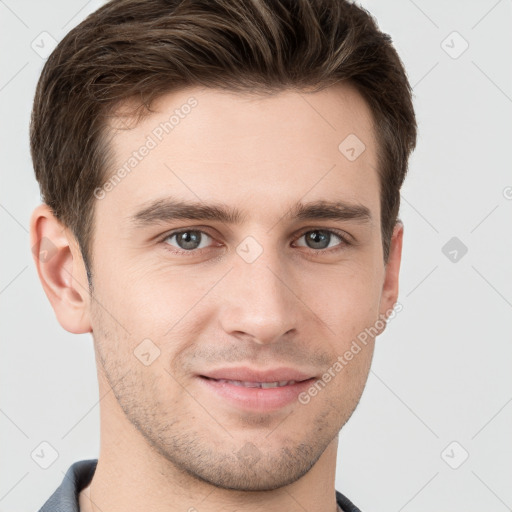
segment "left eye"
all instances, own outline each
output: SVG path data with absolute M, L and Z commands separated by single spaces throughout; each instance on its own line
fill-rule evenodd
M 305 237 L 306 243 L 310 243 L 309 248 L 314 249 L 323 250 L 331 248 L 333 246 L 330 244 L 333 236 L 342 242 L 342 244 L 334 244 L 337 245 L 343 245 L 343 243 L 347 241 L 341 236 L 330 230 L 325 230 L 318 229 L 304 232 L 299 239 Z M 327 245 L 324 244 L 327 242 Z
M 180 250 L 176 252 L 190 252 L 208 247 L 208 240 L 212 241 L 212 237 L 203 231 L 199 230 L 184 230 L 178 232 L 170 233 L 164 238 L 163 242 Z M 305 238 L 306 245 L 298 244 L 298 246 L 304 246 L 317 252 L 329 249 L 333 247 L 340 246 L 349 245 L 349 242 L 341 235 L 331 230 L 317 229 L 304 232 L 297 240 Z M 176 245 L 170 242 L 174 237 L 176 240 Z M 333 245 L 330 243 L 337 239 L 338 243 Z

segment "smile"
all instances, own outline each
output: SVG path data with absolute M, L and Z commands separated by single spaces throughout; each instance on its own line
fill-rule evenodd
M 262 389 L 271 388 L 283 387 L 288 385 L 292 385 L 297 382 L 293 380 L 286 381 L 264 382 L 243 381 L 222 379 L 213 379 L 218 382 L 223 383 L 228 383 L 236 386 L 240 386 L 250 388 L 264 388 Z

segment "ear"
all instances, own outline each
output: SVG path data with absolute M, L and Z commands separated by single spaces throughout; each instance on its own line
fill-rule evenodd
M 89 314 L 90 296 L 85 265 L 77 241 L 70 231 L 55 217 L 50 207 L 45 204 L 41 204 L 33 211 L 30 221 L 30 242 L 37 271 L 44 290 L 54 310 L 59 323 L 65 330 L 76 334 L 92 332 Z
M 395 225 L 392 236 L 388 261 L 385 267 L 385 274 L 381 296 L 381 300 L 379 310 L 379 317 L 384 323 L 382 330 L 378 333 L 381 334 L 385 329 L 386 325 L 385 321 L 391 313 L 397 301 L 399 292 L 399 274 L 401 259 L 404 225 L 399 218 Z

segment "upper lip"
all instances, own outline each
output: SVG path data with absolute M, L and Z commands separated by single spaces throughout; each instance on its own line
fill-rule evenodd
M 221 379 L 228 380 L 233 380 L 247 382 L 271 382 L 296 381 L 301 381 L 313 378 L 313 375 L 293 368 L 284 367 L 280 367 L 262 370 L 254 369 L 247 367 L 230 367 L 211 370 L 206 373 L 201 374 L 201 376 L 217 380 Z

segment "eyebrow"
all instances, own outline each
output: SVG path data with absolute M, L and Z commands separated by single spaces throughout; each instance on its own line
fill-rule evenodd
M 130 222 L 136 227 L 147 227 L 158 223 L 182 220 L 217 221 L 227 224 L 237 225 L 243 223 L 247 218 L 243 211 L 222 203 L 213 203 L 209 204 L 198 202 L 188 202 L 169 197 L 154 201 L 145 206 L 130 217 Z M 372 219 L 371 212 L 366 206 L 342 201 L 333 201 L 320 200 L 307 203 L 297 202 L 283 218 L 289 220 L 327 220 L 344 221 L 348 220 L 363 223 L 370 223 Z

